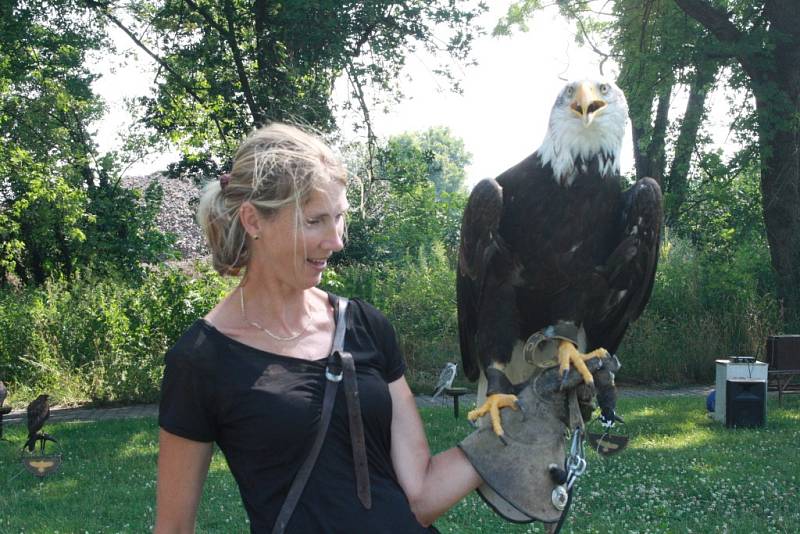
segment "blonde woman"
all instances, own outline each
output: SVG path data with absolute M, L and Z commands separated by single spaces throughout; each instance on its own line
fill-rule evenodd
M 238 485 L 252 532 L 277 532 L 276 521 L 291 486 L 315 439 L 322 411 L 326 365 L 336 325 L 337 297 L 317 288 L 332 253 L 342 250 L 346 211 L 346 170 L 327 145 L 315 136 L 291 125 L 273 124 L 254 131 L 238 149 L 231 172 L 206 188 L 197 213 L 211 249 L 215 270 L 224 275 L 241 276 L 240 285 L 188 329 L 166 356 L 159 420 L 160 425 L 156 532 L 194 532 L 195 518 L 215 442 L 220 447 Z M 482 481 L 457 447 L 432 456 L 413 397 L 404 377 L 405 366 L 391 325 L 381 313 L 367 303 L 354 298 L 347 307 L 344 349 L 354 356 L 371 500 L 367 508 L 357 493 L 348 410 L 341 388 L 338 392 L 320 451 L 286 526 L 286 533 L 395 533 L 436 532 L 432 522 Z

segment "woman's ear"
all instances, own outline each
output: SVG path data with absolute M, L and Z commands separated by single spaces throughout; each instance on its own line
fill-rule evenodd
M 261 217 L 254 205 L 248 201 L 242 203 L 239 212 L 240 221 L 245 231 L 250 237 L 259 236 L 261 230 L 260 227 Z

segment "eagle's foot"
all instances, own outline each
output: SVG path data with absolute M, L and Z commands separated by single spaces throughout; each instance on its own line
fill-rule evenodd
M 475 421 L 488 413 L 491 421 L 493 430 L 498 437 L 504 437 L 504 432 L 501 423 L 499 410 L 502 408 L 511 408 L 514 410 L 518 410 L 517 397 L 512 394 L 497 393 L 488 396 L 483 405 L 469 412 L 467 417 L 471 421 Z
M 587 385 L 594 385 L 594 378 L 584 362 L 593 358 L 608 358 L 609 352 L 602 347 L 585 354 L 578 351 L 574 344 L 568 341 L 561 340 L 559 344 L 558 353 L 559 373 L 562 378 L 562 388 L 567 379 L 571 363 L 579 373 Z

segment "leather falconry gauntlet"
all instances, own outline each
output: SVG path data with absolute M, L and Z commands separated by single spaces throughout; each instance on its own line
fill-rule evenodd
M 459 446 L 484 480 L 478 491 L 481 496 L 494 511 L 509 521 L 524 523 L 536 520 L 556 524 L 565 512 L 567 467 L 566 440 L 568 432 L 583 431 L 583 422 L 591 413 L 592 388 L 584 384 L 579 373 L 571 372 L 563 383 L 556 366 L 537 373 L 517 387 L 519 410 L 502 410 L 501 415 L 505 436 L 505 443 L 496 436 L 490 427 L 479 428 L 463 440 Z M 593 358 L 585 362 L 594 378 L 598 401 L 604 414 L 614 414 L 616 395 L 613 377 L 621 365 L 614 355 L 607 358 Z

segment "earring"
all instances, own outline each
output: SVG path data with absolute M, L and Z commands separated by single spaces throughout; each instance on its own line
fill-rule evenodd
M 253 234 L 252 237 L 253 240 L 258 240 L 260 236 L 257 234 Z

